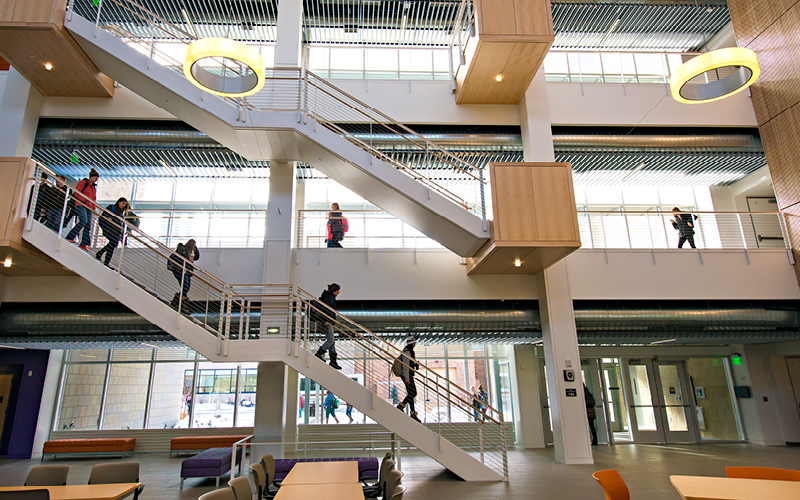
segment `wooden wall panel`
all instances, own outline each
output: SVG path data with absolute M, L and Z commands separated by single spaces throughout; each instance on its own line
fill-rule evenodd
M 495 239 L 506 241 L 529 241 L 538 239 L 537 222 L 538 218 L 534 206 L 534 180 L 528 166 L 494 166 L 492 195 L 495 226 Z
M 67 1 L 65 0 L 16 0 L 11 21 L 22 23 L 52 23 L 63 24 Z
M 579 233 L 575 218 L 575 214 L 577 210 L 572 182 L 571 169 L 560 166 L 540 167 L 531 170 L 532 183 L 534 194 L 534 209 L 537 225 L 537 240 L 542 241 L 573 241 L 579 239 Z
M 3 157 L 0 160 L 0 244 L 16 243 L 21 244 L 22 240 L 21 236 L 25 221 L 28 197 L 32 185 L 35 166 L 29 158 Z
M 476 0 L 475 5 L 478 18 L 478 30 L 480 34 L 503 35 L 510 35 L 517 34 L 515 0 Z
M 514 0 L 514 8 L 516 33 L 522 35 L 536 35 L 553 34 L 552 11 L 550 1 Z
M 787 214 L 796 214 L 789 217 L 788 232 L 793 248 L 800 248 L 800 216 L 800 194 L 800 105 L 800 17 L 800 4 L 793 0 L 727 0 L 739 46 L 749 47 L 757 53 L 762 70 L 760 78 L 751 88 L 753 104 L 756 114 L 779 208 Z M 796 255 L 796 270 L 800 277 L 800 255 Z

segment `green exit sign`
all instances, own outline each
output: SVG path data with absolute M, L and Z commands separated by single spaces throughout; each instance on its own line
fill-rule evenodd
M 740 365 L 742 364 L 742 360 L 740 356 L 732 356 L 732 364 L 735 365 Z

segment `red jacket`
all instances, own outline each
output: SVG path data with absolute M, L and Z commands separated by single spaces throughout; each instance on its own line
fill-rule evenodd
M 95 200 L 96 202 L 96 188 L 94 184 L 89 181 L 90 180 L 85 178 L 77 184 L 75 191 L 75 197 L 80 204 L 93 211 L 96 207 Z

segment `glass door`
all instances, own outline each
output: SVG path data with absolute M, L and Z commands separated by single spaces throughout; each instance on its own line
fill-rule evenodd
M 684 361 L 662 361 L 625 359 L 623 363 L 623 370 L 627 377 L 625 389 L 629 405 L 629 416 L 634 443 L 690 443 L 697 442 L 696 428 L 691 399 L 692 395 Z

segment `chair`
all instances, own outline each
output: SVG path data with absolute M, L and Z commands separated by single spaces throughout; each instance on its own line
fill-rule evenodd
M 236 496 L 231 488 L 223 488 L 206 493 L 200 496 L 197 500 L 236 500 Z
M 274 492 L 269 491 L 266 472 L 261 463 L 249 465 L 250 470 L 250 474 L 254 484 L 256 485 L 257 498 L 261 499 L 262 497 L 266 496 L 270 498 L 274 496 Z
M 27 486 L 57 486 L 66 485 L 68 474 L 70 469 L 70 465 L 37 465 L 30 470 L 24 485 Z
M 607 500 L 630 500 L 629 491 L 624 481 L 616 469 L 612 469 L 597 471 L 592 475 L 600 485 L 604 492 Z
M 50 495 L 48 489 L 43 489 L 41 490 L 8 491 L 0 492 L 0 500 L 50 500 Z
M 402 500 L 407 488 L 403 485 L 399 485 L 395 488 L 394 492 L 391 497 L 391 500 Z
M 106 463 L 94 465 L 91 470 L 88 484 L 107 484 L 130 483 L 139 483 L 139 472 L 140 464 L 137 462 L 120 462 L 118 463 Z M 134 500 L 137 500 L 144 488 L 143 484 L 134 491 Z
M 800 471 L 788 469 L 763 467 L 748 467 L 726 467 L 726 477 L 731 478 L 757 479 L 791 481 L 800 481 Z
M 366 498 L 378 498 L 384 495 L 385 489 L 385 484 L 388 473 L 395 468 L 396 464 L 394 460 L 390 458 L 388 459 L 384 458 L 381 463 L 379 471 L 379 475 L 378 482 L 373 485 L 364 486 L 363 491 Z
M 236 500 L 252 500 L 253 493 L 249 479 L 246 477 L 238 477 L 229 481 L 229 485 L 233 492 L 235 496 Z
M 268 454 L 261 456 L 261 464 L 264 469 L 267 476 L 267 487 L 269 488 L 270 485 L 274 485 L 279 488 L 281 481 L 276 481 L 276 467 L 273 455 Z
M 387 473 L 387 476 L 385 484 L 385 491 L 383 499 L 386 500 L 390 500 L 397 487 L 397 486 L 401 485 L 404 474 L 401 470 L 393 469 Z

